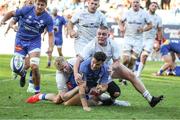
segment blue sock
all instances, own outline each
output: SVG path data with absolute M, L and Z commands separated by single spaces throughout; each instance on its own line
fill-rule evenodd
M 160 69 L 159 73 L 160 73 L 161 76 L 163 72 L 163 70 Z
M 35 90 L 36 92 L 40 92 L 40 86 L 35 86 Z
M 135 71 L 138 71 L 138 69 L 140 61 L 140 57 L 136 60 L 135 65 Z
M 51 66 L 51 61 L 48 61 L 48 66 Z
M 46 94 L 42 94 L 42 100 L 46 100 L 45 95 L 46 97 Z

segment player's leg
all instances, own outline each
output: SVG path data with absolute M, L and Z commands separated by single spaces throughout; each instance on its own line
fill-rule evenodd
M 57 49 L 59 56 L 63 56 L 62 51 L 62 47 L 57 47 Z
M 18 56 L 19 58 L 23 58 L 24 59 L 27 54 L 27 53 L 26 49 L 24 49 L 26 45 L 27 47 L 28 43 L 25 41 L 19 40 L 21 39 L 16 38 L 15 43 L 15 45 L 14 56 Z M 21 76 L 20 81 L 20 86 L 23 87 L 25 86 L 26 70 L 27 66 L 26 68 L 26 62 L 22 63 L 24 64 L 23 69 L 22 69 L 19 71 L 20 70 L 12 71 Z M 11 61 L 15 58 L 13 57 Z M 13 65 L 14 67 L 14 63 L 13 61 Z
M 30 59 L 30 65 L 32 72 L 32 79 L 34 84 L 35 94 L 39 93 L 40 91 L 40 73 L 39 68 L 40 58 L 41 44 L 41 40 L 37 39 L 34 40 L 30 42 L 34 44 L 30 44 L 28 47 L 28 51 Z
M 46 68 L 50 68 L 51 66 L 52 56 L 53 55 L 48 52 L 46 52 L 47 54 L 47 64 Z
M 68 101 L 64 102 L 64 105 L 68 106 L 72 105 L 70 106 L 75 105 L 81 105 L 80 95 L 78 94 L 75 95 L 70 99 Z
M 150 53 L 145 50 L 143 50 L 140 56 L 140 60 L 137 68 L 135 73 L 137 77 L 140 77 L 140 75 L 142 71 L 147 60 L 148 56 Z
M 53 93 L 47 93 L 49 94 L 42 93 L 44 94 L 39 93 L 39 94 L 34 95 L 30 97 L 25 101 L 28 103 L 35 103 L 39 101 L 46 100 L 50 101 L 56 104 L 61 104 L 63 101 L 60 94 L 62 93 L 55 94 Z
M 152 107 L 153 107 L 159 102 L 162 100 L 163 96 L 161 96 L 157 97 L 158 98 L 151 96 L 151 95 L 147 89 L 145 87 L 143 83 L 139 80 L 138 79 L 132 71 L 123 65 L 119 63 L 114 63 L 112 66 L 113 71 L 114 71 L 112 75 L 112 78 L 122 78 L 130 81 L 137 91 L 142 94 L 143 97 L 149 102 Z M 158 101 L 155 101 L 155 105 L 154 103 L 154 100 L 156 100 Z
M 113 81 L 109 82 L 108 85 L 107 92 L 108 92 L 110 96 L 107 98 L 107 97 L 104 99 L 102 94 L 101 99 L 102 97 L 101 101 L 103 104 L 104 105 L 112 105 L 117 97 L 119 97 L 121 93 L 119 86 Z M 111 77 L 108 79 L 113 79 Z
M 58 38 L 56 41 L 57 50 L 59 55 L 59 56 L 63 56 L 62 51 L 62 46 L 63 42 L 62 39 Z

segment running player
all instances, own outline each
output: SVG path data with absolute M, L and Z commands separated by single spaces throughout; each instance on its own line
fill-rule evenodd
M 140 0 L 132 0 L 131 6 L 132 6 L 122 17 L 119 23 L 120 29 L 120 33 L 121 31 L 122 36 L 124 36 L 124 40 L 123 53 L 123 64 L 132 70 L 136 59 L 138 58 L 142 50 L 143 46 L 143 32 L 150 30 L 152 28 L 152 24 L 150 19 L 148 15 L 144 10 L 140 8 Z
M 62 51 L 63 37 L 62 33 L 63 25 L 66 29 L 66 21 L 64 17 L 62 16 L 60 16 L 57 14 L 58 12 L 57 8 L 54 8 L 52 12 L 54 27 L 53 26 L 54 30 L 54 39 L 55 37 L 54 41 L 54 45 L 58 48 L 57 49 L 59 56 L 63 56 Z M 48 62 L 47 67 L 48 69 L 51 65 L 51 63 L 52 55 L 47 53 L 48 55 Z
M 49 41 L 49 45 L 48 52 L 51 53 L 52 53 L 53 47 L 53 38 L 54 40 L 53 31 L 53 22 L 52 18 L 45 10 L 45 9 L 47 6 L 47 0 L 38 0 L 34 3 L 36 4 L 31 6 L 26 6 L 20 9 L 18 9 L 15 11 L 11 11 L 6 14 L 0 22 L 0 26 L 4 24 L 6 21 L 12 17 L 18 17 L 20 18 L 19 23 L 19 28 L 16 35 L 15 50 L 15 55 L 18 55 L 24 57 L 28 54 L 29 54 L 30 60 L 30 66 L 32 70 L 32 78 L 34 82 L 35 88 L 35 93 L 39 93 L 40 91 L 40 82 L 39 63 L 40 59 L 41 39 L 41 32 L 42 34 L 44 30 L 46 27 L 48 31 Z M 25 82 L 26 71 L 22 71 L 21 73 L 17 73 L 21 76 L 20 82 L 20 86 L 24 88 Z
M 151 2 L 151 3 L 149 7 L 148 13 L 152 22 L 153 29 L 152 27 L 152 29 L 148 31 L 143 33 L 144 37 L 143 44 L 143 51 L 141 52 L 140 61 L 137 60 L 136 64 L 137 62 L 139 63 L 138 66 L 135 70 L 136 76 L 139 77 L 140 77 L 140 75 L 143 69 L 147 59 L 153 48 L 153 46 L 155 39 L 157 33 L 158 39 L 159 40 L 163 39 L 162 38 L 162 19 L 155 13 L 158 7 L 158 3 L 156 2 Z
M 99 26 L 102 25 L 107 25 L 105 17 L 101 12 L 96 9 L 100 6 L 99 5 L 100 0 L 89 0 L 88 3 L 88 8 L 83 10 L 82 11 L 77 13 L 78 14 L 73 15 L 68 25 L 68 30 L 71 38 L 75 38 L 74 45 L 76 55 L 77 54 L 79 54 L 87 43 L 88 43 L 96 36 L 96 32 Z M 75 31 L 75 27 L 76 25 L 77 31 Z

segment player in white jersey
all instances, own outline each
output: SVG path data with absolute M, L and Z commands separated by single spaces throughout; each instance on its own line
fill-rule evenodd
M 157 34 L 158 39 L 161 40 L 162 36 L 162 20 L 160 16 L 159 16 L 155 13 L 158 7 L 158 6 L 157 2 L 152 2 L 149 7 L 148 13 L 152 22 L 152 26 L 153 26 L 151 30 L 148 31 L 143 33 L 144 37 L 142 38 L 144 38 L 143 43 L 143 50 L 140 57 L 140 61 L 137 60 L 136 65 L 137 67 L 135 71 L 137 77 L 140 77 L 141 71 L 142 71 L 147 59 L 147 58 L 151 52 L 153 48 L 154 41 Z M 138 64 L 139 62 L 139 66 Z
M 142 51 L 143 45 L 143 32 L 146 31 L 150 30 L 152 28 L 152 24 L 148 15 L 144 10 L 140 8 L 140 0 L 132 0 L 131 6 L 132 6 L 122 17 L 119 23 L 120 31 L 122 35 L 123 37 L 124 35 L 124 39 L 123 56 L 123 64 L 127 66 L 128 68 L 132 69 L 133 65 L 134 65 L 135 61 L 138 57 L 139 56 L 141 51 Z
M 86 59 L 88 57 L 93 56 L 94 53 L 100 51 L 101 51 L 107 54 L 107 58 L 108 58 L 106 62 L 108 62 L 113 59 L 113 63 L 109 65 L 110 74 L 109 79 L 111 79 L 111 77 L 114 79 L 122 78 L 130 81 L 138 92 L 142 94 L 144 98 L 148 101 L 151 107 L 153 107 L 160 102 L 163 98 L 163 96 L 155 97 L 151 96 L 151 95 L 145 87 L 141 81 L 139 81 L 132 71 L 122 64 L 121 64 L 119 60 L 120 56 L 119 51 L 117 48 L 116 44 L 113 43 L 113 41 L 109 40 L 108 36 L 109 32 L 107 27 L 103 26 L 99 26 L 101 27 L 97 30 L 97 37 L 95 40 L 95 41 L 90 42 L 83 50 L 83 52 L 78 55 L 77 60 L 74 66 L 74 73 L 75 79 L 77 83 L 81 82 L 82 75 L 78 73 L 78 69 L 81 61 Z
M 99 7 L 99 1 L 101 0 L 89 0 L 88 3 L 88 8 L 83 10 L 84 11 L 79 12 L 73 16 L 72 17 L 68 25 L 68 30 L 71 38 L 75 38 L 74 45 L 75 50 L 76 54 L 79 54 L 87 43 L 88 43 L 96 36 L 96 32 L 99 26 L 102 25 L 107 25 L 105 17 L 101 12 L 96 9 Z M 77 30 L 76 32 L 74 26 L 76 26 Z

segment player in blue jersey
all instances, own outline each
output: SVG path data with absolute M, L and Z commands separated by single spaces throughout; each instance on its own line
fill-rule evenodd
M 83 93 L 82 89 L 87 86 L 86 93 L 88 95 L 89 100 L 89 96 L 98 95 L 99 95 L 107 90 L 107 86 L 108 78 L 109 74 L 107 70 L 107 65 L 103 64 L 105 59 L 106 59 L 106 55 L 102 52 L 97 52 L 92 59 L 90 58 L 81 63 L 79 72 L 83 74 L 83 79 L 80 83 L 78 87 L 74 79 L 73 71 L 72 67 L 74 62 L 75 62 L 75 59 L 69 59 L 68 62 L 63 59 L 65 58 L 61 57 L 56 58 L 55 63 L 55 65 L 58 71 L 56 73 L 56 81 L 59 92 L 57 95 L 51 93 L 49 94 L 39 94 L 29 97 L 27 100 L 28 103 L 33 103 L 37 102 L 41 100 L 49 100 L 55 103 L 59 103 L 66 102 L 63 104 L 68 105 L 75 105 L 80 104 L 80 102 L 79 95 L 73 96 L 78 93 L 78 88 L 80 88 L 80 96 L 83 96 L 85 93 Z M 82 98 L 81 100 L 82 102 L 83 100 L 82 105 L 86 104 L 86 99 Z M 83 110 L 89 110 L 86 105 L 82 107 L 85 109 Z M 93 91 L 90 89 L 93 88 Z M 70 100 L 68 99 L 73 98 Z M 97 88 L 95 87 L 98 86 Z
M 66 23 L 67 23 L 64 17 L 62 16 L 60 16 L 56 13 L 58 13 L 58 11 L 55 7 L 52 12 L 53 19 L 53 23 L 54 27 L 53 26 L 54 32 L 54 45 L 57 46 L 57 49 L 59 56 L 63 56 L 62 51 L 63 37 L 62 33 L 63 25 L 66 29 Z M 52 57 L 50 53 L 50 56 L 48 53 L 48 62 L 47 67 L 48 69 L 51 65 L 51 61 Z
M 10 29 L 10 28 L 14 30 L 14 32 L 17 32 L 18 30 L 18 25 L 15 24 L 19 21 L 19 20 L 21 16 L 17 17 L 13 17 L 13 18 L 10 22 L 6 31 L 5 34 L 6 35 Z M 32 71 L 31 69 L 29 76 L 29 85 L 27 89 L 27 93 L 28 92 L 34 93 L 34 84 L 32 78 Z M 27 70 L 28 70 L 30 66 L 29 61 L 29 57 L 28 54 L 25 58 L 25 65 L 24 69 Z M 34 4 L 34 0 L 27 0 L 24 2 L 24 6 L 29 6 Z M 13 79 L 16 79 L 18 75 L 19 74 L 17 74 L 13 72 Z
M 174 54 L 175 52 L 177 56 L 180 60 L 180 46 L 179 48 L 180 44 L 180 41 L 178 40 L 166 40 L 163 44 L 160 49 L 160 51 L 162 58 L 165 63 L 161 66 L 160 70 L 156 73 L 157 76 L 162 75 L 163 72 L 169 68 L 173 68 L 171 69 L 175 68 L 175 54 Z
M 59 91 L 58 94 L 49 93 L 45 94 L 39 94 L 29 97 L 27 100 L 28 103 L 35 103 L 41 100 L 48 100 L 53 102 L 54 103 L 59 104 L 65 101 L 66 101 L 76 94 L 78 93 L 78 88 L 73 76 L 73 70 L 72 68 L 74 59 L 68 59 L 67 61 L 63 58 L 65 57 L 60 56 L 55 59 L 55 63 L 54 64 L 57 70 L 56 73 L 56 82 L 58 90 Z
M 6 14 L 0 22 L 0 26 L 4 24 L 6 21 L 12 17 L 19 17 L 19 27 L 16 35 L 15 48 L 15 55 L 18 55 L 24 57 L 28 54 L 30 58 L 30 66 L 32 70 L 32 78 L 34 82 L 35 88 L 35 93 L 39 93 L 40 91 L 40 82 L 39 63 L 40 59 L 41 41 L 41 35 L 43 32 L 45 28 L 47 28 L 49 40 L 49 44 L 48 51 L 50 53 L 52 53 L 53 47 L 53 42 L 54 38 L 53 31 L 53 22 L 52 18 L 45 10 L 45 9 L 47 6 L 47 0 L 38 0 L 34 3 L 36 4 L 31 6 L 26 6 L 20 9 L 18 9 L 15 11 L 11 11 Z M 20 86 L 24 88 L 25 82 L 26 71 L 20 71 L 22 72 L 18 73 L 21 77 L 20 82 Z

